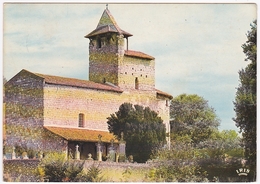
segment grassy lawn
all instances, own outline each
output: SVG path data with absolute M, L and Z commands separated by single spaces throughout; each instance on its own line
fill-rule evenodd
M 101 169 L 102 173 L 101 176 L 103 176 L 105 182 L 141 182 L 148 181 L 147 176 L 149 172 L 149 169 L 147 168 L 134 168 L 128 167 L 130 168 L 103 168 Z

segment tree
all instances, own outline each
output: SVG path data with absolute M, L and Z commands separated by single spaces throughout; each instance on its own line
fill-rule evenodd
M 171 128 L 172 136 L 171 138 L 175 141 L 182 141 L 195 144 L 195 145 L 206 140 L 210 138 L 213 133 L 219 125 L 219 121 L 217 117 L 213 108 L 209 106 L 207 101 L 201 97 L 197 95 L 191 95 L 181 94 L 173 99 L 171 103 L 170 110 L 170 116 L 172 120 L 171 123 Z
M 245 61 L 250 61 L 246 68 L 239 71 L 239 77 L 240 83 L 237 89 L 236 96 L 234 103 L 234 111 L 236 112 L 236 116 L 232 119 L 236 122 L 236 127 L 240 128 L 240 132 L 242 132 L 243 140 L 245 147 L 245 155 L 248 160 L 250 164 L 255 166 L 256 162 L 256 84 L 257 80 L 256 76 L 257 54 L 257 21 L 255 20 L 251 26 L 251 30 L 247 34 L 247 41 L 242 46 L 243 51 L 246 56 Z
M 153 170 L 153 174 L 149 177 L 153 180 L 157 181 L 182 182 L 197 182 L 216 181 L 216 179 L 221 182 L 236 181 L 241 181 L 242 178 L 238 179 L 235 170 L 242 167 L 240 160 L 242 157 L 242 150 L 240 144 L 240 139 L 236 131 L 232 130 L 225 130 L 221 131 L 216 130 L 212 134 L 210 138 L 204 141 L 199 143 L 195 146 L 191 144 L 187 144 L 181 141 L 175 141 L 175 143 L 171 150 L 165 149 L 159 149 L 154 152 L 153 158 L 156 158 L 157 163 Z M 159 181 L 158 178 L 162 178 Z
M 219 120 L 213 108 L 209 106 L 207 101 L 203 98 L 197 95 L 189 95 L 183 94 L 176 97 L 172 100 L 170 108 L 171 124 L 171 134 L 174 145 L 171 150 L 159 149 L 154 152 L 153 158 L 157 158 L 159 164 L 155 169 L 154 178 L 161 176 L 164 181 L 192 182 L 215 181 L 228 182 L 231 176 L 235 181 L 237 178 L 237 174 L 233 171 L 241 167 L 240 159 L 243 153 L 240 145 L 241 141 L 236 131 L 232 130 L 218 131 Z
M 153 157 L 156 158 L 156 163 L 153 169 L 153 175 L 149 177 L 153 180 L 160 182 L 164 181 L 169 182 L 206 182 L 208 181 L 207 177 L 207 173 L 203 170 L 201 168 L 199 164 L 199 160 L 204 156 L 199 152 L 201 151 L 188 144 L 182 142 L 178 142 L 170 149 L 159 149 L 154 152 Z
M 212 135 L 211 138 L 205 141 L 201 142 L 197 145 L 197 148 L 203 149 L 204 154 L 205 154 L 210 158 L 219 159 L 227 157 L 231 157 L 242 158 L 243 154 L 242 146 L 241 142 L 241 138 L 240 138 L 235 130 L 224 130 L 220 131 L 216 130 Z
M 166 129 L 162 119 L 158 115 L 155 111 L 152 111 L 149 107 L 145 107 L 138 105 L 133 105 L 129 103 L 124 103 L 119 107 L 119 111 L 115 112 L 116 113 L 110 115 L 107 122 L 109 131 L 115 135 L 117 139 L 121 139 L 121 132 L 123 132 L 124 138 L 126 142 L 126 155 L 133 155 L 134 160 L 138 162 L 144 162 L 149 159 L 153 149 L 154 149 L 158 146 L 165 144 L 166 138 Z

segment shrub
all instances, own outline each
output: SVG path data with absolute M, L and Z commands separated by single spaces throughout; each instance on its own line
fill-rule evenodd
M 15 152 L 18 157 L 22 156 L 24 152 L 26 152 L 28 157 L 28 158 L 32 159 L 30 158 L 35 158 L 36 156 L 36 151 L 31 148 L 27 148 L 27 147 L 28 146 L 24 145 L 19 146 L 21 145 L 15 145 Z
M 165 162 L 165 161 L 161 163 L 160 164 L 157 168 L 153 168 L 150 172 L 150 179 L 159 182 L 165 181 L 166 182 L 207 182 L 207 173 L 202 171 L 200 167 L 194 162 L 193 161 L 171 160 L 173 161 Z
M 88 181 L 93 182 L 101 182 L 103 180 L 103 176 L 100 176 L 101 172 L 101 171 L 98 166 L 96 166 L 93 164 L 88 170 L 87 175 Z
M 67 161 L 66 154 L 53 152 L 55 153 L 50 153 L 45 156 L 40 163 L 37 170 L 38 170 L 38 176 L 42 178 L 44 178 L 50 181 L 51 182 L 61 182 L 68 181 L 72 182 L 75 181 L 79 173 L 81 173 L 83 169 L 84 162 L 68 160 Z
M 22 153 L 25 152 L 26 152 L 26 147 L 25 146 L 15 145 L 15 150 L 16 156 L 19 156 L 17 157 L 22 156 Z
M 36 151 L 31 148 L 30 148 L 28 149 L 27 150 L 27 154 L 28 158 L 33 159 L 31 158 L 36 158 Z
M 127 182 L 132 174 L 131 168 L 127 167 L 129 168 L 125 169 L 125 170 L 122 174 L 125 181 Z
M 100 176 L 101 172 L 101 169 L 99 169 L 99 166 L 95 166 L 94 164 L 89 168 L 88 169 L 86 174 L 84 171 L 83 171 L 77 175 L 76 179 L 75 180 L 75 181 L 80 182 L 100 182 L 104 181 L 103 176 Z
M 150 179 L 155 181 L 178 182 L 207 182 L 207 173 L 203 170 L 201 168 L 198 161 L 202 156 L 198 150 L 189 145 L 182 144 L 178 143 L 180 144 L 175 144 L 174 148 L 170 150 L 166 149 L 157 150 L 154 156 L 156 158 L 157 166 L 150 171 Z

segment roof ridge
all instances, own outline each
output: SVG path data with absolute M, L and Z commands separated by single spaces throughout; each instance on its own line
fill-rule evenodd
M 125 55 L 128 56 L 136 57 L 140 58 L 149 59 L 151 60 L 156 59 L 154 57 L 145 53 L 140 51 L 130 50 L 125 50 Z
M 46 83 L 53 84 L 68 86 L 79 87 L 91 89 L 96 89 L 108 91 L 120 92 L 120 93 L 124 91 L 117 86 L 107 85 L 105 84 L 97 83 L 93 81 L 81 79 L 66 77 L 58 76 L 54 75 L 50 75 L 37 73 L 33 73 L 35 75 L 44 79 Z M 31 73 L 33 72 L 29 72 Z
M 83 79 L 74 78 L 70 77 L 65 77 L 56 75 L 44 74 L 40 73 L 36 73 L 30 72 L 40 77 L 44 78 L 44 75 L 46 77 L 50 76 L 48 77 L 54 77 L 68 79 L 72 79 L 76 80 L 85 81 L 94 82 L 92 81 L 91 81 Z
M 98 135 L 101 134 L 102 136 L 102 142 L 104 142 L 109 143 L 113 138 L 117 143 L 117 140 L 115 136 L 111 133 L 109 131 L 97 130 L 88 129 L 80 128 L 68 128 L 53 126 L 48 126 L 44 125 L 43 127 L 47 130 L 67 140 L 74 141 L 94 142 L 96 142 L 98 141 Z
M 169 97 L 171 100 L 173 97 L 173 96 L 165 92 L 158 89 L 154 88 L 156 92 L 157 93 L 164 96 Z

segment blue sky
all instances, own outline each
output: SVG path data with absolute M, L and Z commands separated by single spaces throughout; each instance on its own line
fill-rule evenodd
M 232 120 L 235 115 L 233 103 L 235 98 L 236 88 L 239 84 L 238 77 L 238 71 L 247 65 L 241 46 L 246 40 L 246 34 L 257 15 L 256 4 L 172 4 L 117 4 L 109 3 L 109 9 L 121 29 L 133 34 L 129 39 L 129 49 L 143 52 L 155 57 L 156 67 L 156 88 L 176 96 L 183 93 L 190 94 L 197 94 L 207 100 L 210 106 L 214 108 L 221 122 L 220 129 L 231 129 L 238 130 Z M 3 74 L 8 80 L 23 69 L 34 72 L 88 80 L 88 46 L 89 40 L 83 37 L 95 29 L 107 4 L 94 4 L 3 4 Z

